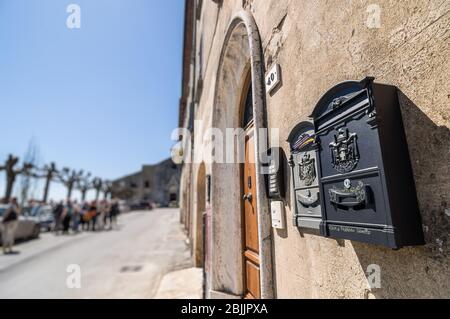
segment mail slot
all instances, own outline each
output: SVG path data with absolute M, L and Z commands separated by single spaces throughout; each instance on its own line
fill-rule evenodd
M 294 194 L 294 211 L 293 222 L 295 226 L 303 228 L 310 228 L 319 230 L 322 217 L 320 199 L 319 178 L 317 164 L 317 145 L 315 141 L 314 125 L 310 122 L 301 122 L 293 129 L 288 139 L 290 145 L 291 153 L 289 160 L 289 164 L 291 168 L 291 177 Z
M 315 108 L 313 114 L 317 159 L 322 210 L 321 234 L 329 237 L 346 239 L 382 245 L 395 249 L 404 246 L 424 244 L 422 226 L 416 192 L 396 87 L 374 83 L 372 78 L 367 78 L 360 82 L 350 81 L 339 84 L 327 92 L 321 99 Z

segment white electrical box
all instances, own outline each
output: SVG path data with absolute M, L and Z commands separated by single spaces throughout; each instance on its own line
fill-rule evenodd
M 281 201 L 272 201 L 271 204 L 271 209 L 272 227 L 278 229 L 285 229 L 286 225 L 285 218 L 285 214 L 284 203 Z

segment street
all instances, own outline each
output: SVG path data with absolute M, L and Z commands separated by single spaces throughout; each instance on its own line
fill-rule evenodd
M 193 268 L 189 250 L 179 223 L 179 214 L 177 209 L 157 209 L 152 211 L 135 212 L 121 215 L 119 219 L 119 228 L 111 231 L 81 233 L 77 235 L 57 236 L 53 234 L 41 234 L 40 239 L 16 244 L 15 249 L 19 254 L 5 256 L 0 254 L 0 298 L 201 298 L 201 270 Z M 71 274 L 68 270 L 69 265 L 79 265 L 81 288 L 68 288 L 67 279 Z

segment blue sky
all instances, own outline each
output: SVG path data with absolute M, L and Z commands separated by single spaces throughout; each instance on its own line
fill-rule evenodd
M 38 146 L 42 163 L 55 161 L 58 165 L 90 171 L 97 176 L 112 179 L 137 171 L 143 163 L 153 164 L 170 156 L 170 149 L 174 142 L 170 138 L 172 130 L 177 126 L 179 101 L 181 85 L 181 54 L 183 39 L 184 0 L 153 1 L 148 0 L 0 0 L 0 109 L 1 113 L 0 158 L 1 162 L 10 153 L 23 157 L 32 138 Z M 67 29 L 67 6 L 74 3 L 81 7 L 81 29 Z M 53 186 L 51 194 L 54 198 L 64 198 L 64 191 L 61 187 Z M 0 173 L 0 197 L 4 191 L 4 174 Z

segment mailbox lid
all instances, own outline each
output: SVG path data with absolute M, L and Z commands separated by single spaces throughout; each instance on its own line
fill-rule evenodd
M 348 81 L 340 83 L 329 90 L 319 101 L 310 117 L 314 119 L 315 129 L 317 133 L 331 124 L 331 122 L 335 123 L 337 119 L 341 118 L 362 108 L 372 108 L 373 106 L 371 88 L 374 78 L 369 77 L 361 81 Z

